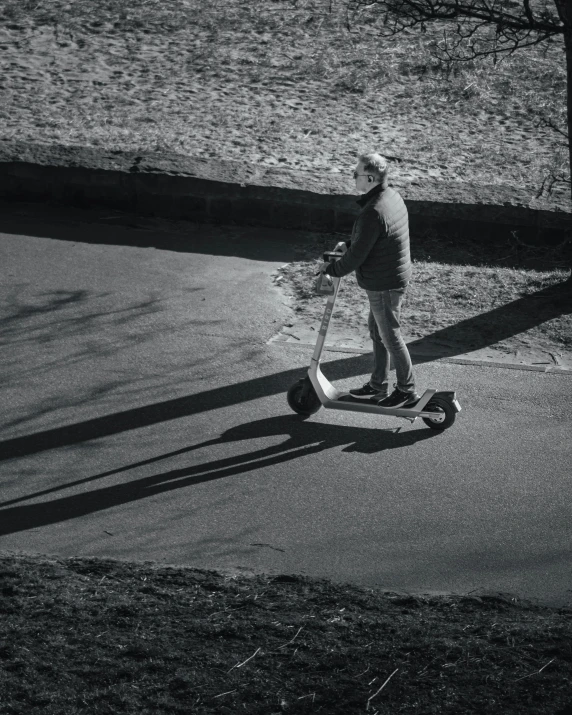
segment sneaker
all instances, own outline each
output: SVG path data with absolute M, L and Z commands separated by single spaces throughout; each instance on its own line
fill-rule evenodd
M 408 407 L 412 406 L 421 398 L 416 392 L 408 393 L 403 392 L 397 388 L 395 388 L 392 394 L 378 402 L 378 406 L 395 408 L 400 407 Z
M 371 387 L 368 381 L 361 388 L 350 390 L 350 395 L 355 398 L 371 400 L 372 399 L 382 400 L 387 398 L 387 393 L 378 391 Z

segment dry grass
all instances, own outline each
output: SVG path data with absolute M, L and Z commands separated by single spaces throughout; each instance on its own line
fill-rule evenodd
M 348 172 L 358 151 L 374 146 L 400 160 L 394 165 L 401 178 L 413 181 L 428 178 L 505 183 L 528 186 L 534 195 L 548 172 L 566 169 L 567 158 L 562 137 L 544 125 L 548 117 L 564 128 L 566 82 L 564 58 L 560 42 L 517 53 L 494 67 L 490 61 L 467 63 L 449 73 L 431 57 L 431 48 L 441 38 L 438 27 L 423 35 L 413 31 L 394 38 L 380 38 L 380 20 L 373 8 L 352 19 L 348 32 L 345 0 L 266 0 L 254 4 L 249 0 L 173 0 L 167 4 L 156 0 L 74 0 L 4 0 L 0 9 L 0 41 L 5 61 L 1 82 L 0 137 L 134 150 L 173 151 L 198 156 L 243 160 L 263 165 L 282 165 L 304 170 Z
M 544 608 L 497 596 L 414 597 L 298 577 L 230 577 L 212 572 L 86 559 L 63 560 L 5 556 L 0 557 L 0 612 L 2 620 L 0 651 L 0 711 L 3 715 L 133 713 L 138 715 L 230 713 L 269 714 L 280 713 L 375 714 L 485 713 L 554 715 L 570 701 L 572 681 L 572 611 Z
M 470 352 L 477 347 L 487 346 L 499 352 L 538 355 L 542 353 L 572 356 L 572 315 L 569 295 L 558 296 L 558 290 L 569 274 L 566 259 L 561 248 L 528 248 L 517 243 L 512 244 L 487 242 L 486 252 L 479 242 L 430 232 L 412 237 L 413 276 L 402 311 L 402 323 L 405 335 L 409 343 L 435 334 L 442 340 L 455 341 L 459 352 Z M 300 260 L 281 268 L 277 277 L 278 284 L 293 298 L 296 322 L 287 329 L 295 332 L 298 324 L 319 327 L 325 301 L 312 290 L 322 251 L 331 249 L 341 236 L 316 234 L 298 247 Z M 367 338 L 367 317 L 369 310 L 365 293 L 358 287 L 354 274 L 344 278 L 333 316 L 333 327 L 339 324 L 344 335 L 352 333 Z M 555 300 L 544 298 L 543 291 L 552 287 L 557 289 Z

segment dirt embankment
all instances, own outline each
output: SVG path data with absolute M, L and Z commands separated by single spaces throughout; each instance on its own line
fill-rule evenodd
M 558 123 L 564 119 L 565 66 L 559 42 L 517 53 L 494 66 L 490 61 L 461 65 L 448 75 L 432 56 L 431 47 L 441 38 L 441 29 L 429 27 L 427 33 L 410 32 L 391 38 L 381 38 L 381 18 L 373 6 L 347 23 L 344 3 L 322 0 L 300 3 L 246 3 L 234 0 L 221 5 L 200 0 L 161 2 L 105 0 L 73 4 L 52 0 L 33 4 L 5 0 L 0 11 L 0 43 L 4 57 L 0 114 L 0 138 L 139 151 L 169 151 L 197 157 L 237 160 L 266 167 L 281 166 L 315 173 L 350 175 L 357 152 L 375 148 L 390 156 L 398 183 L 434 180 L 526 187 L 534 197 L 549 171 L 566 165 L 561 135 L 546 125 L 546 117 Z M 556 184 L 555 189 L 567 193 L 566 184 Z

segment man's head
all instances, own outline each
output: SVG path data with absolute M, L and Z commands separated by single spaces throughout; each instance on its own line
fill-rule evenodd
M 383 156 L 376 152 L 373 152 L 360 155 L 354 174 L 357 189 L 359 193 L 366 193 L 379 184 L 385 183 L 388 175 L 388 162 Z

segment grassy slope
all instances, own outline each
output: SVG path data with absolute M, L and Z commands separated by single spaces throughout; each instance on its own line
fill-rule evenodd
M 489 60 L 459 66 L 450 75 L 431 57 L 431 47 L 441 39 L 441 29 L 430 27 L 426 35 L 415 31 L 392 38 L 380 39 L 380 19 L 374 7 L 352 18 L 348 30 L 345 0 L 266 0 L 252 4 L 251 0 L 171 0 L 168 4 L 158 0 L 73 0 L 4 0 L 0 7 L 0 41 L 6 61 L 1 84 L 0 137 L 133 149 L 172 150 L 199 156 L 233 158 L 265 165 L 282 165 L 311 170 L 348 172 L 358 151 L 374 146 L 396 157 L 396 170 L 409 180 L 432 178 L 510 183 L 537 191 L 550 168 L 565 171 L 567 158 L 562 136 L 542 124 L 545 117 L 565 128 L 565 65 L 560 41 L 518 53 L 493 66 Z
M 568 274 L 562 249 L 527 248 L 515 242 L 511 245 L 488 242 L 485 252 L 481 243 L 456 236 L 445 236 L 429 232 L 412 238 L 413 276 L 402 312 L 402 322 L 408 342 L 454 327 L 454 337 L 468 352 L 473 347 L 487 345 L 505 353 L 535 351 L 572 354 L 572 317 L 567 296 L 558 297 L 558 290 Z M 323 298 L 315 295 L 313 288 L 320 255 L 335 245 L 340 236 L 312 234 L 298 248 L 301 260 L 287 265 L 278 271 L 277 281 L 295 300 L 296 320 L 308 325 L 320 323 L 323 311 Z M 364 292 L 357 285 L 354 274 L 344 278 L 333 317 L 343 330 L 365 335 L 368 307 Z M 542 291 L 551 287 L 557 288 L 555 300 L 542 298 Z
M 273 713 L 379 713 L 486 713 L 553 715 L 572 698 L 572 611 L 534 607 L 499 597 L 413 597 L 295 577 L 228 577 L 210 572 L 86 559 L 58 560 L 0 556 L 0 713 L 6 715 L 105 713 L 169 714 L 244 713 L 266 715 Z

